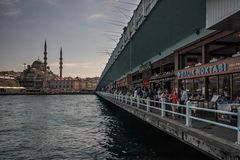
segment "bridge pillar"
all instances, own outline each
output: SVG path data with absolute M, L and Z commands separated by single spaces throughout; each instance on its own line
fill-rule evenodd
M 187 101 L 186 106 L 186 124 L 184 124 L 188 127 L 190 127 L 192 124 L 191 117 L 190 119 L 191 113 L 191 108 L 189 107 L 190 105 L 190 101 Z
M 150 97 L 147 97 L 147 112 L 150 112 Z
M 165 107 L 166 109 L 165 105 L 167 105 L 163 102 L 165 102 L 165 99 L 163 97 L 161 100 L 161 110 L 162 108 L 161 112 L 161 116 L 164 117 L 165 117 Z
M 237 118 L 237 125 L 238 129 L 237 138 L 237 144 L 240 144 L 240 107 L 238 107 L 237 112 L 238 113 Z
M 140 105 L 140 99 L 138 95 L 137 97 L 137 106 L 139 109 Z
M 131 95 L 130 97 L 130 104 L 132 107 L 132 99 L 133 99 Z

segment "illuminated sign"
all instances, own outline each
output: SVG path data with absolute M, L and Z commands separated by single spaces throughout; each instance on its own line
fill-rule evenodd
M 233 57 L 217 61 L 217 62 L 212 63 L 204 64 L 200 66 L 197 66 L 185 69 L 179 70 L 176 73 L 178 79 L 191 78 L 202 77 L 207 76 L 211 76 L 221 74 L 236 73 L 240 72 L 240 56 L 238 57 Z
M 220 64 L 211 65 L 204 67 L 190 69 L 177 72 L 177 77 L 180 78 L 188 78 L 188 77 L 204 75 L 213 74 L 224 72 L 226 72 L 228 67 L 228 64 L 224 63 L 220 63 Z

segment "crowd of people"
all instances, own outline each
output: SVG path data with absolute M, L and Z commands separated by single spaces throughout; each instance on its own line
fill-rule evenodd
M 182 86 L 179 91 L 178 93 L 175 88 L 170 92 L 166 89 L 165 89 L 158 87 L 157 87 L 153 89 L 152 90 L 146 87 L 136 87 L 134 90 L 128 89 L 124 87 L 124 88 L 119 89 L 115 89 L 111 90 L 112 93 L 117 94 L 123 95 L 132 96 L 135 98 L 139 97 L 140 98 L 147 99 L 148 97 L 152 100 L 157 101 L 163 100 L 166 102 L 172 103 L 173 105 L 170 106 L 168 105 L 171 111 L 182 113 L 185 113 L 185 108 L 183 107 L 175 107 L 177 106 L 173 104 L 176 104 L 186 105 L 186 104 L 188 100 L 188 95 L 186 90 Z M 157 105 L 156 103 L 153 103 L 151 104 L 155 107 L 161 107 L 159 102 Z M 175 118 L 175 116 L 172 117 Z

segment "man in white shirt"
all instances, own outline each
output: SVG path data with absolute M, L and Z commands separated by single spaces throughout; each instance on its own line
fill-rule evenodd
M 185 105 L 188 99 L 188 95 L 186 90 L 185 90 L 183 86 L 181 89 L 181 91 L 180 104 Z

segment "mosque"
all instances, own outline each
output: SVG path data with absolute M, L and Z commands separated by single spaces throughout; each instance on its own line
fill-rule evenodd
M 43 89 L 48 87 L 48 82 L 55 79 L 62 79 L 62 71 L 63 67 L 62 56 L 62 49 L 61 47 L 60 54 L 60 76 L 57 75 L 52 72 L 47 64 L 47 45 L 45 40 L 44 49 L 44 59 L 43 57 L 44 62 L 39 59 L 39 58 L 30 65 L 28 65 L 26 69 L 21 73 L 19 81 L 21 86 L 29 89 L 36 90 Z
M 99 77 L 89 78 L 84 78 L 86 79 L 75 77 L 77 78 L 67 77 L 63 77 L 62 75 L 63 67 L 62 48 L 60 49 L 59 68 L 59 75 L 55 74 L 51 71 L 49 66 L 47 64 L 47 45 L 45 40 L 44 49 L 44 57 L 42 62 L 39 58 L 32 63 L 32 65 L 28 65 L 26 69 L 21 73 L 19 79 L 18 79 L 21 86 L 22 87 L 26 88 L 26 92 L 33 93 L 31 92 L 56 93 L 70 93 L 82 91 L 94 91 L 96 87 L 97 83 Z

